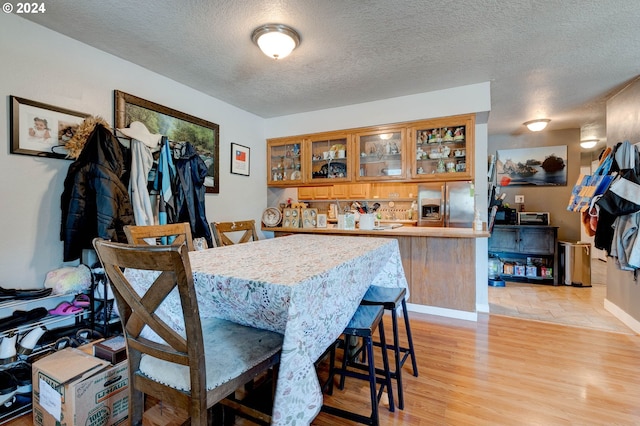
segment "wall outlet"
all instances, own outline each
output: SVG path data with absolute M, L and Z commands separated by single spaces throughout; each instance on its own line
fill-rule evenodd
M 524 195 L 515 195 L 515 203 L 521 204 L 524 203 Z

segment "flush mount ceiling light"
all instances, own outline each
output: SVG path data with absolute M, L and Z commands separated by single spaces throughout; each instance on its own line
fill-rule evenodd
M 585 149 L 590 149 L 596 146 L 599 141 L 598 139 L 587 139 L 589 140 L 584 140 L 580 142 L 580 146 Z
M 528 121 L 524 123 L 523 123 L 529 130 L 535 132 L 543 130 L 551 120 L 549 119 L 537 119 L 535 120 Z
M 255 29 L 252 34 L 251 38 L 254 43 L 262 50 L 264 54 L 274 59 L 281 59 L 289 55 L 300 43 L 300 36 L 294 29 L 282 24 L 266 24 Z

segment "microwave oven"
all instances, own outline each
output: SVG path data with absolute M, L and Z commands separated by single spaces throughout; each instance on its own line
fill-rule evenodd
M 517 211 L 515 209 L 504 207 L 499 207 L 496 212 L 494 223 L 498 225 L 517 225 L 518 221 Z

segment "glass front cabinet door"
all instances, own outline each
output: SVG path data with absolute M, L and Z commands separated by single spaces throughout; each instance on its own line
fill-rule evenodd
M 473 143 L 474 115 L 464 115 L 413 123 L 409 130 L 410 134 L 411 156 L 411 178 L 422 180 L 460 180 L 473 178 L 473 161 L 474 147 Z
M 405 146 L 406 132 L 404 128 L 379 128 L 374 130 L 357 133 L 355 134 L 356 160 L 356 180 L 361 181 L 401 180 L 407 178 L 405 157 L 406 151 Z
M 309 156 L 307 160 L 310 165 L 306 170 L 308 170 L 307 183 L 316 184 L 331 184 L 339 182 L 349 182 L 352 178 L 351 161 L 352 153 L 351 144 L 349 135 L 343 133 L 312 135 L 306 142 L 309 149 Z
M 303 183 L 304 172 L 303 153 L 304 141 L 301 139 L 272 139 L 267 142 L 268 177 L 267 181 L 269 186 L 296 186 Z

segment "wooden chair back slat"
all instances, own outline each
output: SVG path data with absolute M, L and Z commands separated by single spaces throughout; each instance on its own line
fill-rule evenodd
M 195 251 L 191 230 L 189 223 L 177 223 L 161 225 L 149 225 L 143 226 L 129 225 L 124 227 L 124 231 L 127 237 L 129 244 L 149 244 L 154 241 L 155 245 L 163 244 L 162 239 L 174 237 L 175 238 L 170 244 L 178 246 L 185 242 L 189 251 Z M 170 243 L 164 242 L 165 245 Z
M 234 242 L 227 234 L 234 234 L 239 232 L 243 232 L 237 242 L 239 244 L 258 240 L 257 233 L 255 227 L 255 220 L 244 220 L 246 221 L 224 222 L 212 222 L 211 226 L 217 246 L 223 246 L 236 244 Z

